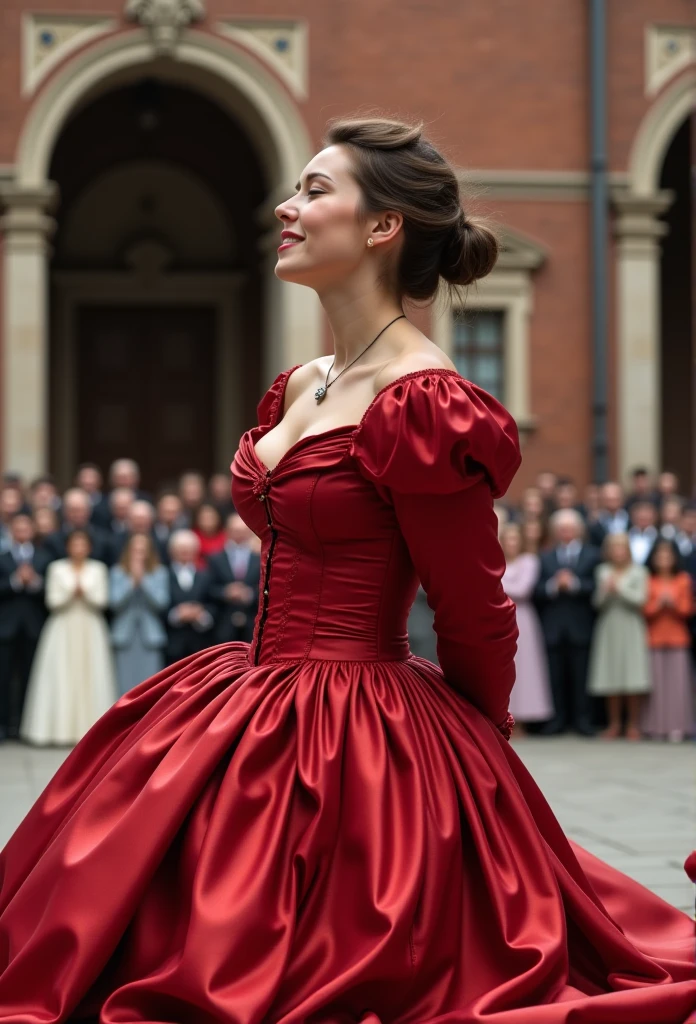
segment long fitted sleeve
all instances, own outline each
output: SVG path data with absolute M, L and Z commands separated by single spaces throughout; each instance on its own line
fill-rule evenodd
M 374 483 L 392 505 L 404 539 L 434 615 L 438 658 L 446 681 L 509 735 L 508 701 L 515 678 L 514 658 L 517 638 L 515 607 L 501 585 L 505 562 L 498 539 L 498 522 L 492 500 L 504 493 L 520 462 L 516 425 L 506 410 L 492 397 L 451 370 L 440 370 L 430 375 L 417 374 L 387 391 L 373 403 L 352 446 L 363 475 Z
M 494 512 L 490 489 L 485 481 L 471 488 L 448 495 L 391 494 L 401 530 L 434 615 L 438 660 L 447 682 L 476 706 L 497 725 L 504 725 L 508 710 L 509 698 L 515 679 L 515 657 L 518 634 L 514 603 L 505 592 L 501 582 L 505 564 L 497 536 L 498 521 Z

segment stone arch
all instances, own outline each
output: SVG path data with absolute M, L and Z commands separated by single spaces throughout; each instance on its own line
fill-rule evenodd
M 650 196 L 658 192 L 660 174 L 666 153 L 676 132 L 683 122 L 696 108 L 696 70 L 688 70 L 667 87 L 646 113 L 639 127 L 630 153 L 628 167 L 630 192 L 637 196 Z
M 159 57 L 146 30 L 138 28 L 100 39 L 69 58 L 44 84 L 30 108 L 18 143 L 14 182 L 5 190 L 3 339 L 5 372 L 3 377 L 4 451 L 6 463 L 29 475 L 46 470 L 48 343 L 48 250 L 46 242 L 52 223 L 47 216 L 55 189 L 48 179 L 51 155 L 66 120 L 81 105 L 145 72 L 202 92 L 231 114 L 247 133 L 267 174 L 268 196 L 263 208 L 257 212 L 261 226 L 274 226 L 273 209 L 280 196 L 288 195 L 313 150 L 309 133 L 297 107 L 278 79 L 256 58 L 238 44 L 199 30 L 185 31 L 171 56 Z M 275 252 L 270 232 L 263 247 L 266 258 L 264 312 L 263 386 L 284 368 L 316 357 L 322 350 L 320 306 L 310 289 L 280 284 L 274 276 Z M 36 298 L 27 304 L 27 293 Z
M 614 191 L 617 274 L 617 352 L 618 470 L 623 475 L 633 466 L 644 463 L 656 471 L 660 466 L 662 446 L 661 423 L 662 419 L 660 365 L 661 349 L 660 242 L 667 228 L 660 216 L 671 206 L 672 194 L 660 189 L 660 174 L 667 151 L 680 126 L 696 107 L 696 71 L 689 69 L 667 86 L 647 111 L 638 128 L 629 158 L 626 186 Z
M 282 87 L 265 68 L 238 45 L 200 32 L 190 32 L 184 36 L 176 51 L 176 60 L 155 58 L 147 32 L 139 29 L 104 39 L 80 52 L 51 77 L 31 107 L 18 144 L 16 167 L 17 185 L 22 188 L 38 188 L 45 183 L 52 151 L 65 120 L 79 104 L 147 67 L 161 77 L 200 89 L 220 103 L 243 124 L 258 147 L 260 157 L 279 186 L 287 186 L 311 155 L 311 144 L 307 129 L 296 107 Z

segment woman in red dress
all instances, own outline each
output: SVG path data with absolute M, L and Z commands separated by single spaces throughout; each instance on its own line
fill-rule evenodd
M 283 228 L 277 275 L 317 289 L 333 328 L 336 354 L 282 372 L 259 403 L 259 425 L 243 435 L 232 465 L 234 505 L 263 542 L 261 598 L 252 644 L 222 644 L 173 664 L 125 695 L 76 747 L 12 837 L 0 861 L 0 1020 L 6 1024 L 55 1024 L 68 1020 L 200 1024 L 680 1024 L 696 1009 L 692 921 L 645 889 L 568 842 L 538 788 L 508 743 L 516 638 L 515 609 L 500 585 L 504 567 L 492 500 L 506 490 L 520 462 L 516 424 L 497 401 L 459 376 L 449 359 L 401 315 L 403 298 L 428 299 L 443 280 L 466 285 L 492 269 L 496 240 L 462 213 L 456 175 L 416 127 L 375 120 L 333 124 L 325 147 L 303 171 L 296 194 L 277 208 Z M 420 578 L 434 610 L 441 669 L 410 654 L 405 622 Z
M 193 531 L 199 539 L 200 545 L 197 567 L 200 570 L 207 568 L 209 556 L 219 553 L 224 548 L 226 536 L 222 523 L 221 514 L 215 506 L 207 502 L 200 505 L 195 514 L 194 520 Z

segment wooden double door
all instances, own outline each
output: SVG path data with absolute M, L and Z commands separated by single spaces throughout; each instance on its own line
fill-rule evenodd
M 122 457 L 133 457 L 141 467 L 143 488 L 152 492 L 174 483 L 181 472 L 195 469 L 207 475 L 213 471 L 216 428 L 215 390 L 216 372 L 216 314 L 213 308 L 173 307 L 85 307 L 80 310 L 78 325 L 78 460 L 97 463 L 106 473 L 112 460 Z

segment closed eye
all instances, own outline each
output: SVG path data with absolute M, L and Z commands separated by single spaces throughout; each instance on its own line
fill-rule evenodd
M 323 190 L 313 189 L 307 193 L 309 197 L 310 196 L 317 195 L 326 194 Z

